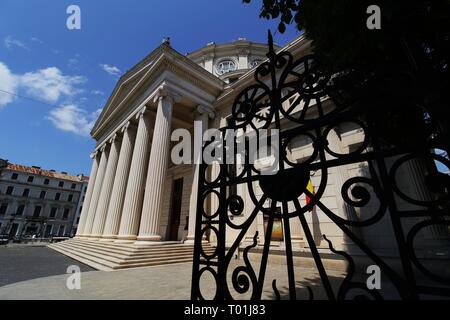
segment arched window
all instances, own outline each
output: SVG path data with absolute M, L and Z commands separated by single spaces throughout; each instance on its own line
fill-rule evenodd
M 252 68 L 256 67 L 264 61 L 261 59 L 255 59 L 251 62 L 250 67 Z
M 220 75 L 222 75 L 228 72 L 235 71 L 237 68 L 235 62 L 231 60 L 224 60 L 220 62 L 219 62 L 216 67 L 217 73 Z

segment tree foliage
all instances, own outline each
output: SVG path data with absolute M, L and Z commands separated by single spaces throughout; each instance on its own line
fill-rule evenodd
M 326 58 L 330 68 L 336 70 L 380 64 L 404 62 L 404 45 L 406 40 L 416 59 L 432 61 L 437 68 L 447 63 L 449 58 L 450 0 L 298 0 L 262 0 L 261 18 L 279 20 L 278 31 L 284 33 L 287 25 L 294 24 L 299 31 L 305 32 L 306 37 L 312 40 L 316 52 Z M 368 30 L 366 23 L 368 17 L 367 8 L 372 4 L 378 5 L 381 9 L 382 17 L 382 30 Z M 242 0 L 247 4 L 253 0 Z M 417 65 L 426 61 L 417 61 Z

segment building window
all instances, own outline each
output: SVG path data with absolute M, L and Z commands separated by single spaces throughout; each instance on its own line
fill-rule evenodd
M 7 187 L 6 195 L 11 195 L 13 193 L 14 187 L 10 186 Z
M 17 180 L 18 178 L 18 174 L 17 173 L 13 173 L 11 177 L 12 180 Z
M 49 185 L 50 181 L 49 179 L 45 179 L 44 181 L 44 185 Z
M 80 217 L 78 217 L 76 221 L 77 226 L 78 225 L 80 220 Z
M 58 236 L 64 236 L 65 231 L 65 227 L 64 225 L 60 225 L 58 233 Z
M 22 216 L 24 212 L 25 208 L 25 205 L 19 205 L 17 209 L 16 215 L 18 216 Z
M 261 65 L 262 60 L 260 59 L 256 59 L 252 61 L 250 65 L 251 67 L 252 68 L 257 67 L 260 63 Z
M 63 220 L 67 220 L 68 218 L 70 209 L 65 209 L 63 215 Z
M 47 225 L 45 231 L 45 237 L 49 237 L 51 234 L 52 229 L 52 225 Z
M 87 187 L 84 188 L 84 193 L 88 192 L 87 191 Z
M 56 207 L 52 207 L 51 210 L 50 214 L 50 218 L 55 218 L 57 213 L 57 209 Z
M 0 215 L 5 215 L 7 211 L 8 205 L 7 203 L 4 203 L 0 205 Z
M 64 187 L 64 182 L 62 181 L 60 181 L 58 185 L 60 187 Z
M 34 181 L 34 177 L 33 176 L 29 176 L 27 180 L 27 182 L 32 183 Z
M 55 198 L 55 200 L 60 200 L 61 194 L 62 193 L 56 193 Z
M 23 197 L 28 197 L 29 195 L 30 189 L 24 189 L 23 193 Z
M 46 193 L 46 191 L 41 191 L 40 194 L 40 199 L 45 199 Z
M 68 198 L 68 202 L 72 202 L 73 200 L 73 194 L 69 194 Z
M 36 206 L 33 214 L 33 218 L 38 218 L 40 215 L 42 208 L 41 206 Z
M 86 201 L 85 200 L 85 196 L 82 197 L 82 202 Z
M 79 211 L 80 215 L 81 214 L 83 206 L 80 206 Z
M 229 72 L 237 70 L 236 65 L 232 60 L 224 60 L 217 64 L 216 69 L 218 74 L 221 75 L 222 75 Z
M 72 182 L 71 189 L 75 189 L 76 188 L 76 184 L 74 182 L 73 184 Z

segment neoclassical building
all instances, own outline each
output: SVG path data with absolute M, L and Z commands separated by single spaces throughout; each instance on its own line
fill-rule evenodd
M 0 236 L 10 239 L 28 237 L 47 238 L 53 236 L 69 236 L 75 234 L 77 222 L 77 216 L 81 211 L 89 178 L 81 174 L 76 176 L 63 172 L 57 172 L 53 170 L 47 170 L 37 166 L 28 166 L 6 162 L 6 167 L 0 170 Z
M 194 121 L 202 121 L 202 129 L 226 127 L 233 102 L 241 90 L 254 83 L 254 71 L 256 66 L 266 59 L 267 45 L 240 39 L 231 43 L 219 45 L 214 43 L 184 56 L 172 48 L 167 40 L 121 77 L 91 132 L 98 145 L 91 156 L 93 163 L 85 201 L 78 226 L 76 239 L 53 246 L 54 249 L 100 269 L 104 270 L 192 260 L 192 246 L 194 242 L 198 176 L 198 165 L 174 165 L 170 160 L 173 130 L 181 128 L 194 133 Z M 364 175 L 364 164 L 335 167 L 329 174 L 327 185 L 321 201 L 340 216 L 347 216 L 349 208 L 340 195 L 342 184 L 351 176 Z M 313 213 L 306 218 L 319 249 L 329 253 L 327 245 L 321 235 L 326 233 L 338 249 L 348 249 L 350 245 L 341 230 L 316 207 Z M 352 152 L 362 144 L 364 137 L 362 130 L 353 124 L 346 124 L 330 131 L 329 140 L 331 149 L 338 153 Z M 388 228 L 388 221 L 383 221 L 378 227 L 368 229 L 364 236 L 365 241 L 382 253 L 389 255 L 395 252 L 392 230 Z M 312 141 L 299 139 L 289 144 L 289 152 L 293 162 L 302 160 L 312 152 Z M 301 36 L 278 50 L 288 51 L 297 59 L 311 52 L 310 42 Z M 292 241 L 296 251 L 309 251 L 299 220 L 290 225 Z M 259 232 L 258 242 L 262 245 L 266 231 L 265 216 L 260 213 L 243 241 L 251 242 L 255 232 Z M 405 178 L 402 183 L 411 195 L 423 192 L 413 180 L 414 166 L 409 165 L 401 169 Z M 274 237 L 271 248 L 280 251 L 284 250 L 283 233 Z M 232 217 L 236 223 L 245 220 L 253 208 L 249 205 L 244 208 L 242 215 Z M 217 207 L 217 199 L 212 198 L 204 205 L 213 213 Z M 232 243 L 238 233 L 231 229 L 227 231 L 227 243 Z M 314 186 L 320 184 L 320 172 L 310 178 Z M 235 191 L 245 199 L 249 192 L 239 186 Z M 208 239 L 213 247 L 215 239 L 212 234 Z M 369 203 L 366 208 L 375 207 L 378 203 Z M 257 185 L 254 189 L 262 195 Z M 300 104 L 296 110 L 302 112 Z M 354 212 L 359 215 L 368 213 Z

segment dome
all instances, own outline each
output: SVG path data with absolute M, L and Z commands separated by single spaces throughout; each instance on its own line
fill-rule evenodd
M 228 83 L 234 82 L 236 80 L 243 74 L 256 66 L 266 59 L 266 55 L 268 51 L 268 45 L 249 41 L 244 38 L 240 38 L 233 42 L 222 44 L 217 44 L 213 42 L 207 44 L 206 46 L 188 54 L 187 57 L 211 73 Z

